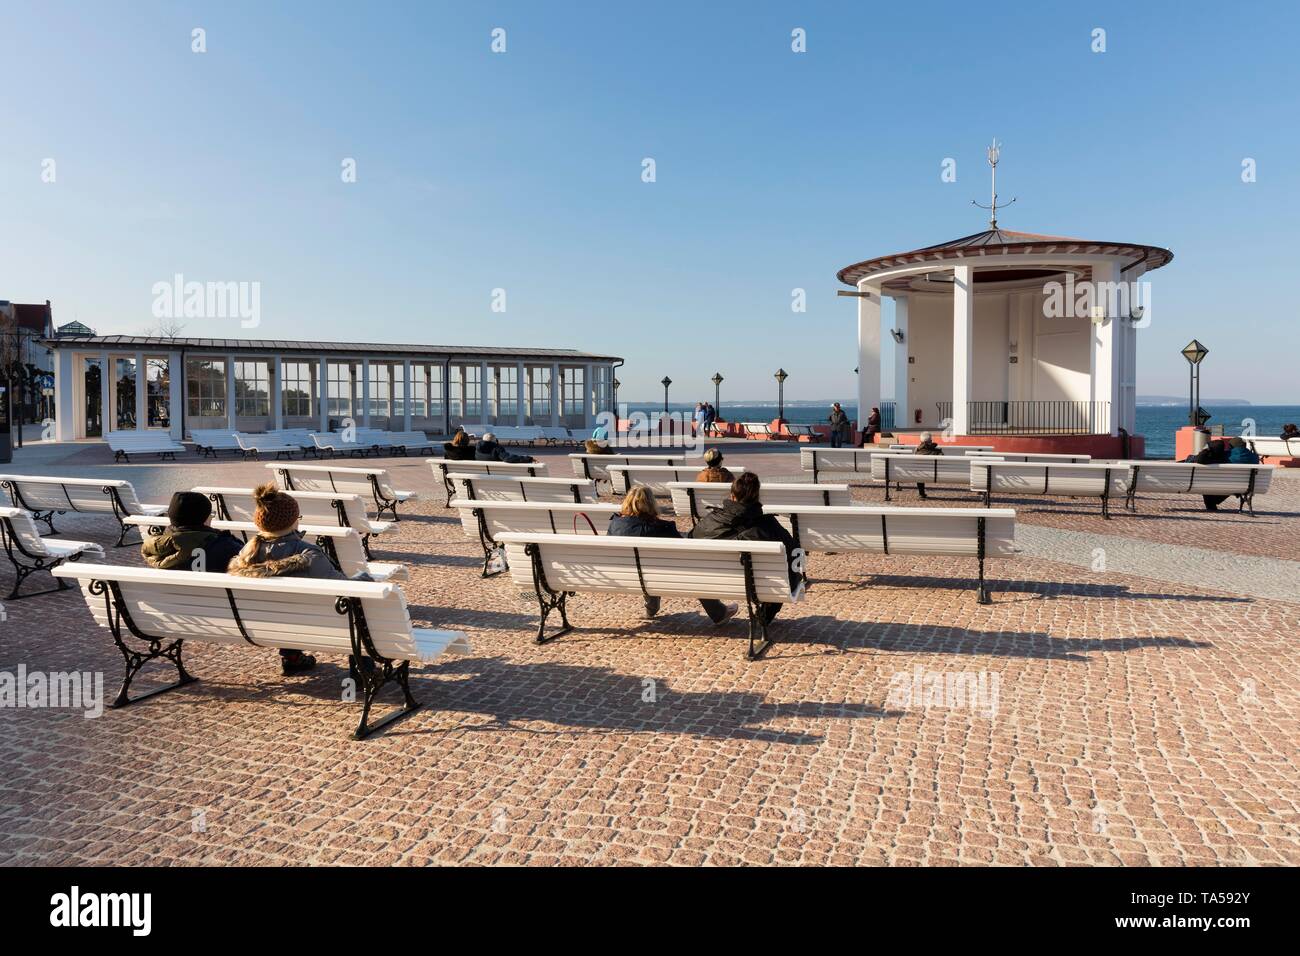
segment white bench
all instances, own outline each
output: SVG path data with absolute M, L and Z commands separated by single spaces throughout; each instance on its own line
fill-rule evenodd
M 594 482 L 581 479 L 511 476 L 495 474 L 486 475 L 452 472 L 449 477 L 456 489 L 455 498 L 459 500 L 492 500 L 568 502 L 596 501 L 596 492 Z
M 21 586 L 27 577 L 39 571 L 50 572 L 65 561 L 78 561 L 85 553 L 103 559 L 103 549 L 99 544 L 65 539 L 41 538 L 30 511 L 15 507 L 0 507 L 0 541 L 15 571 L 15 584 L 5 600 L 19 599 Z M 57 590 L 67 589 L 67 583 L 56 578 Z M 49 593 L 52 589 L 22 596 L 27 597 L 37 594 Z
M 590 502 L 581 503 L 492 500 L 458 500 L 453 505 L 459 509 L 462 527 L 467 538 L 478 538 L 484 552 L 483 578 L 507 570 L 504 564 L 496 571 L 492 570 L 492 560 L 499 547 L 496 536 L 502 533 L 591 533 L 604 534 L 610 517 L 619 513 L 619 505 Z
M 166 433 L 143 431 L 117 431 L 108 433 L 105 439 L 110 448 L 114 453 L 114 462 L 124 460 L 130 463 L 130 454 L 158 454 L 161 461 L 169 457 L 175 461 L 175 454 L 186 450 L 183 444 L 173 441 Z
M 217 452 L 227 450 L 238 452 L 241 450 L 234 431 L 229 429 L 190 429 L 191 438 L 196 450 L 204 456 L 217 457 Z
M 768 423 L 760 422 L 741 422 L 740 424 L 747 438 L 758 436 L 770 436 L 774 434 L 771 430 Z
M 341 453 L 345 453 L 353 457 L 365 457 L 371 450 L 378 451 L 372 443 L 367 443 L 360 436 L 354 435 L 354 440 L 350 442 L 344 440 L 342 433 L 331 433 L 311 432 L 310 436 L 318 456 L 331 458 Z
M 799 452 L 801 470 L 811 473 L 813 482 L 818 482 L 822 473 L 849 473 L 870 476 L 871 470 L 871 459 L 878 454 L 906 453 L 903 446 L 874 445 L 868 448 L 818 448 L 802 447 Z
M 1084 454 L 1080 455 L 1049 453 L 986 452 L 986 451 L 971 452 L 971 457 L 978 458 L 991 458 L 1005 461 L 1056 464 L 1080 464 L 1092 462 L 1091 456 Z
M 282 456 L 291 459 L 293 452 L 302 450 L 297 444 L 289 444 L 279 437 L 268 433 L 261 434 L 236 432 L 235 437 L 243 456 L 246 460 L 251 458 L 256 459 L 262 454 L 274 454 L 277 459 Z
M 937 447 L 941 455 L 998 454 L 993 446 L 976 446 L 938 443 Z M 892 446 L 893 453 L 914 453 L 918 446 L 914 443 L 903 443 Z
M 1015 511 L 1010 509 L 939 508 L 775 506 L 764 501 L 764 511 L 775 516 L 788 527 L 797 545 L 805 553 L 859 551 L 888 555 L 968 556 L 978 560 L 977 603 L 991 603 L 985 582 L 985 558 L 1018 555 L 1015 543 Z
M 419 454 L 427 450 L 427 454 L 434 454 L 435 444 L 424 431 L 392 431 L 388 435 L 389 446 L 392 451 L 402 456 L 407 456 L 411 454 Z
M 761 485 L 760 496 L 764 505 L 801 507 L 808 506 L 852 506 L 851 493 L 847 484 L 766 483 Z M 693 525 L 710 508 L 720 507 L 730 496 L 730 485 L 725 483 L 691 482 L 668 482 L 665 487 L 671 496 L 674 511 L 677 515 L 690 516 Z
M 970 464 L 970 490 L 983 495 L 985 507 L 990 507 L 993 494 L 1028 495 L 1050 495 L 1074 497 L 1098 497 L 1101 501 L 1103 518 L 1110 519 L 1109 503 L 1111 499 L 1126 496 L 1131 465 L 1123 462 L 1112 463 L 1060 464 L 973 459 Z
M 140 503 L 131 482 L 125 480 L 8 475 L 0 475 L 0 486 L 7 494 L 12 504 L 31 512 L 35 519 L 44 522 L 50 534 L 58 533 L 53 523 L 53 514 L 71 512 L 112 515 L 121 528 L 117 547 L 122 546 L 131 527 L 122 521 L 129 515 L 156 515 L 166 512 L 166 506 Z
M 655 454 L 635 455 L 623 454 L 593 455 L 582 453 L 570 453 L 568 456 L 575 476 L 595 481 L 611 479 L 606 468 L 611 465 L 640 465 L 685 466 L 687 456 L 683 454 Z
M 416 492 L 396 489 L 387 470 L 380 468 L 341 467 L 325 465 L 267 463 L 266 467 L 274 471 L 278 482 L 285 490 L 330 492 L 371 496 L 377 508 L 377 517 L 382 518 L 387 511 L 395 522 L 400 520 L 397 509 L 399 505 L 418 499 Z
M 300 523 L 299 529 L 307 537 L 315 540 L 338 570 L 350 578 L 364 572 L 376 581 L 405 580 L 410 576 L 406 565 L 396 562 L 368 561 L 361 535 L 355 528 L 337 525 L 316 525 Z M 142 529 L 142 534 L 157 535 L 162 533 L 171 525 L 167 517 L 132 516 L 124 520 Z M 246 539 L 258 531 L 254 522 L 246 521 L 214 519 L 209 523 L 213 529 L 229 531 Z
M 1300 438 L 1264 437 L 1243 437 L 1244 442 L 1258 455 L 1262 456 L 1286 458 L 1300 458 Z
M 112 706 L 116 708 L 195 681 L 186 669 L 181 654 L 186 640 L 227 645 L 298 649 L 311 653 L 348 656 L 350 674 L 360 692 L 362 711 L 354 738 L 359 739 L 421 706 L 411 695 L 408 679 L 410 661 L 433 662 L 446 653 L 469 653 L 469 641 L 464 633 L 413 628 L 402 590 L 395 584 L 286 577 L 252 578 L 222 574 L 85 564 L 55 568 L 54 575 L 77 581 L 96 623 L 109 629 L 126 662 L 125 679 Z M 144 666 L 154 660 L 168 660 L 177 670 L 178 682 L 131 698 L 130 684 Z M 403 693 L 403 707 L 373 724 L 368 720 L 377 693 L 389 683 L 396 683 Z
M 607 466 L 607 471 L 610 477 L 612 492 L 616 495 L 625 495 L 634 484 L 646 485 L 655 495 L 668 495 L 667 483 L 694 482 L 696 477 L 705 466 L 701 460 L 696 462 L 665 466 L 633 464 Z M 732 474 L 737 476 L 745 471 L 744 467 L 725 465 Z
M 396 525 L 392 521 L 373 520 L 368 517 L 363 500 L 359 495 L 325 492 L 306 492 L 288 491 L 299 504 L 301 522 L 309 526 L 336 525 L 354 528 L 360 534 L 367 559 L 371 557 L 369 542 L 370 537 L 395 531 Z M 200 486 L 191 490 L 208 496 L 214 502 L 214 513 L 218 519 L 228 521 L 253 522 L 256 505 L 252 490 L 241 488 Z
M 446 494 L 446 506 L 450 507 L 456 491 L 454 483 L 449 478 L 450 473 L 538 477 L 544 477 L 548 474 L 546 462 L 516 463 L 508 463 L 491 461 L 459 460 L 440 458 L 425 459 L 435 474 L 442 481 Z
M 489 426 L 487 430 L 494 434 L 499 443 L 506 444 L 534 444 L 545 439 L 544 429 L 540 426 L 517 426 L 501 425 L 499 426 Z
M 762 603 L 790 603 L 803 599 L 803 588 L 792 592 L 785 546 L 779 542 L 525 533 L 501 533 L 496 540 L 506 547 L 511 574 L 517 585 L 535 590 L 541 613 L 536 643 L 551 641 L 573 629 L 567 617 L 566 596 L 581 592 L 634 594 L 647 597 L 731 600 L 744 601 L 749 615 L 749 660 L 759 658 L 772 644 L 761 608 Z M 550 614 L 559 611 L 561 628 L 549 637 L 545 629 Z
M 872 481 L 885 483 L 885 501 L 891 500 L 891 487 L 905 483 L 917 483 L 925 485 L 971 487 L 972 463 L 986 460 L 966 455 L 942 455 L 887 454 L 872 456 Z
M 1253 517 L 1253 499 L 1256 494 L 1265 494 L 1269 489 L 1274 466 L 1259 464 L 1207 464 L 1140 460 L 1115 463 L 1128 468 L 1128 474 L 1125 480 L 1125 508 L 1136 513 L 1136 496 L 1138 492 L 1161 494 L 1234 495 L 1239 497 L 1239 512 L 1246 508 Z
M 552 445 L 565 444 L 580 444 L 580 440 L 569 428 L 561 426 L 541 426 L 542 439 Z
M 785 428 L 787 433 L 794 438 L 807 437 L 813 442 L 818 442 L 824 440 L 824 437 L 820 432 L 816 431 L 812 425 L 808 424 L 786 423 Z

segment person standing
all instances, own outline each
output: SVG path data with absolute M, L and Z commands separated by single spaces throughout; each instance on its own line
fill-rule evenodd
M 830 442 L 832 448 L 839 448 L 846 443 L 850 426 L 849 419 L 839 403 L 834 402 L 828 420 L 830 427 Z

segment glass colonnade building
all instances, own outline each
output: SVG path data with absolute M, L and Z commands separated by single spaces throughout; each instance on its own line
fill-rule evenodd
M 327 429 L 348 418 L 363 427 L 447 433 L 459 426 L 478 432 L 495 425 L 562 425 L 577 429 L 592 428 L 596 414 L 612 410 L 614 369 L 623 359 L 563 349 L 487 348 L 237 339 L 179 338 L 110 335 L 63 337 L 46 340 L 55 353 L 56 439 L 62 441 L 99 437 L 111 431 L 159 431 L 179 441 L 194 429 L 215 428 L 255 432 L 278 428 Z

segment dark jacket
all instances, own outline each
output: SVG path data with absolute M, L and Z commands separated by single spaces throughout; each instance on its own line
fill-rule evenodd
M 1260 460 L 1258 454 L 1248 447 L 1244 446 L 1231 448 L 1228 455 L 1227 462 L 1235 464 L 1258 464 Z
M 921 455 L 942 455 L 943 451 L 933 440 L 919 443 L 914 450 L 914 454 Z
M 796 547 L 793 537 L 778 521 L 775 517 L 764 513 L 760 504 L 756 503 L 747 505 L 728 499 L 720 507 L 708 509 L 698 521 L 689 536 L 694 539 L 728 539 L 752 541 L 780 541 L 785 545 L 787 562 L 792 561 Z M 791 569 L 790 574 L 791 589 L 797 588 L 803 576 Z
M 302 532 L 298 531 L 276 536 L 256 535 L 229 564 L 228 573 L 235 575 L 261 578 L 289 576 L 329 579 L 349 579 L 336 568 L 322 549 L 304 540 Z M 362 574 L 351 580 L 370 580 L 369 575 Z
M 466 444 L 460 447 L 448 442 L 443 444 L 444 452 L 444 457 L 449 460 L 474 460 L 476 456 L 474 445 Z
M 850 420 L 846 414 L 842 409 L 836 410 L 833 409 L 828 418 L 832 434 L 843 436 L 847 436 L 850 431 Z
M 534 461 L 530 456 L 514 454 L 508 451 L 498 442 L 480 440 L 475 447 L 474 459 L 481 461 L 497 461 L 505 463 L 526 463 Z
M 626 536 L 680 538 L 681 534 L 673 522 L 662 518 L 649 518 L 638 515 L 627 516 L 613 515 L 610 519 L 606 534 L 613 536 Z
M 220 531 L 204 526 L 195 528 L 171 527 L 159 535 L 146 539 L 142 546 L 142 555 L 148 567 L 165 570 L 193 570 L 196 551 L 204 552 L 203 567 L 208 572 L 225 573 L 230 560 L 243 548 L 243 542 L 227 531 Z
M 866 425 L 866 430 L 873 433 L 880 431 L 881 421 L 881 414 L 877 411 L 871 411 L 868 417 Z
M 1194 461 L 1200 464 L 1219 464 L 1228 462 L 1228 453 L 1226 443 L 1219 441 L 1211 442 L 1195 456 Z

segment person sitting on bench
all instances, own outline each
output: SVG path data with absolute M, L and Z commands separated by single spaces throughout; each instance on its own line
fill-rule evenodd
M 1212 461 L 1201 462 L 1199 454 L 1196 461 L 1203 463 L 1257 464 L 1260 460 L 1258 455 L 1246 445 L 1244 440 L 1239 436 L 1233 436 L 1224 443 L 1217 443 L 1221 450 L 1214 455 Z M 1220 504 L 1230 496 L 1226 495 L 1202 495 L 1206 511 L 1217 511 Z M 1202 453 L 1209 450 L 1209 445 Z
M 673 522 L 659 517 L 654 496 L 645 485 L 634 485 L 624 497 L 619 513 L 611 517 L 607 530 L 609 536 L 622 536 L 680 538 L 681 534 Z M 701 599 L 700 603 L 715 626 L 723 624 L 737 613 L 737 605 L 729 605 L 715 599 Z M 655 617 L 661 606 L 661 597 L 645 595 L 644 599 L 645 613 L 643 620 L 649 620 Z
M 211 502 L 206 495 L 189 491 L 174 493 L 168 506 L 169 527 L 161 534 L 146 539 L 141 546 L 142 557 L 149 567 L 162 570 L 198 570 L 216 573 L 226 573 L 230 560 L 243 548 L 243 543 L 228 531 L 217 531 L 208 526 L 212 512 Z
M 722 465 L 723 455 L 719 449 L 714 448 L 708 450 L 704 455 L 705 468 L 698 473 L 695 478 L 695 482 L 724 483 L 731 483 L 735 478 L 734 474 Z
M 793 538 L 774 516 L 764 513 L 760 498 L 760 480 L 754 472 L 744 472 L 732 482 L 730 498 L 717 508 L 710 508 L 697 522 L 689 537 L 696 539 L 729 539 L 755 541 L 781 541 L 785 546 L 788 563 L 794 561 L 797 547 Z M 783 606 L 778 603 L 762 604 L 764 623 L 770 623 Z M 790 585 L 793 592 L 802 585 L 802 574 L 790 566 Z
M 531 456 L 515 454 L 508 451 L 496 440 L 496 436 L 490 432 L 486 432 L 482 437 L 475 449 L 474 458 L 479 461 L 496 461 L 506 463 L 530 463 L 536 460 Z
M 347 576 L 337 570 L 322 549 L 304 540 L 302 532 L 298 530 L 300 510 L 297 500 L 281 490 L 273 483 L 266 483 L 253 491 L 255 507 L 253 518 L 259 531 L 229 564 L 227 572 L 232 575 L 262 578 L 288 576 L 348 580 Z M 286 677 L 312 669 L 316 662 L 315 657 L 296 649 L 281 649 L 282 671 Z M 362 572 L 349 580 L 366 581 L 373 580 L 368 573 Z
M 458 427 L 451 441 L 443 444 L 444 458 L 450 460 L 475 460 L 475 450 L 463 428 Z
M 926 431 L 921 433 L 919 442 L 914 451 L 915 455 L 926 455 L 931 456 L 942 455 L 942 451 L 939 447 L 933 440 L 930 432 Z M 927 498 L 924 483 L 918 481 L 917 486 L 919 497 L 923 499 Z

